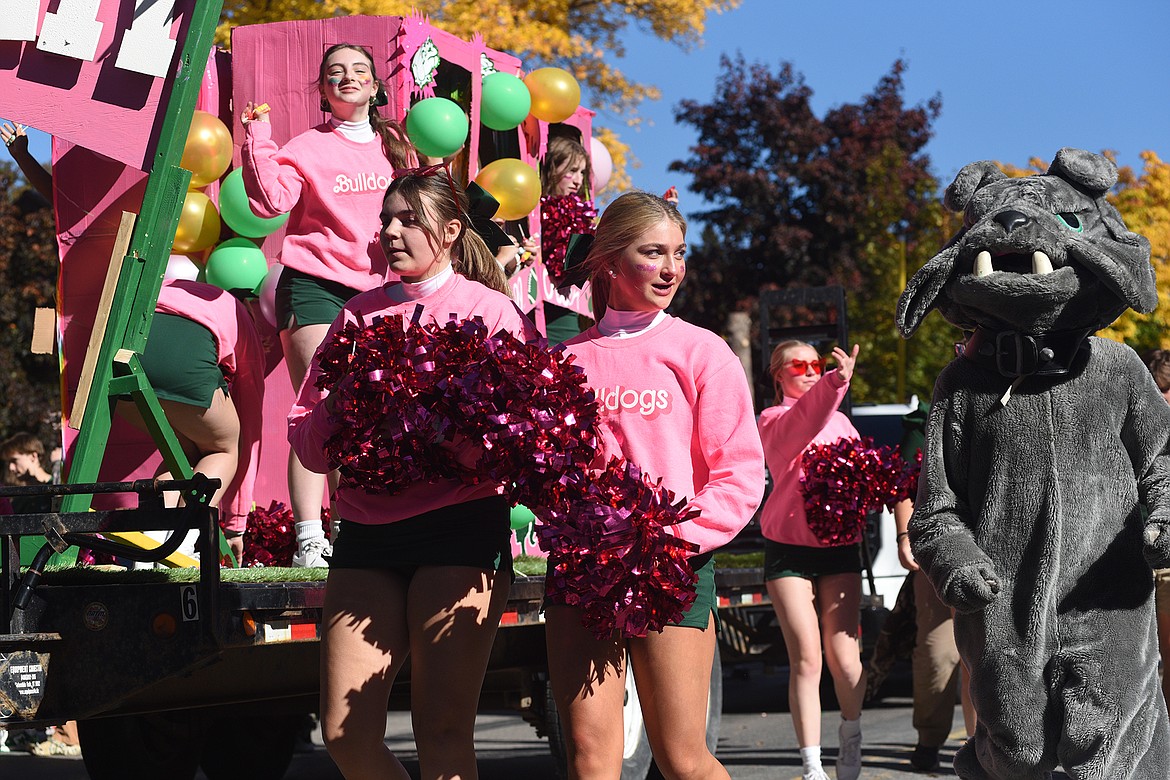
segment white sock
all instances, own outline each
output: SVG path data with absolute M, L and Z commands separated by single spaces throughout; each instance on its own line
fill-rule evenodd
M 303 547 L 306 542 L 318 539 L 325 540 L 323 525 L 320 519 L 301 522 L 296 522 L 295 527 L 298 544 Z
M 851 720 L 842 718 L 839 730 L 839 734 L 841 738 L 845 738 L 855 736 L 861 734 L 860 721 L 860 716 L 856 719 Z
M 802 772 L 807 773 L 818 769 L 822 769 L 821 756 L 821 748 L 818 744 L 817 746 L 812 746 L 800 748 L 800 754 L 802 762 Z

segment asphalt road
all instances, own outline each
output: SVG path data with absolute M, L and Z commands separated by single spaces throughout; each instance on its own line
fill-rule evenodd
M 729 674 L 725 679 L 725 703 L 717 754 L 735 780 L 800 780 L 800 764 L 798 750 L 787 709 L 784 669 L 774 674 L 758 667 L 745 674 Z M 913 772 L 907 761 L 915 741 L 907 692 L 899 690 L 863 714 L 863 780 L 909 780 L 930 777 L 955 777 L 948 765 L 961 737 L 962 715 L 957 707 L 954 722 L 956 730 L 942 752 L 944 770 L 932 775 Z M 481 780 L 553 779 L 553 763 L 545 740 L 536 736 L 534 730 L 513 713 L 482 713 L 477 721 L 476 742 Z M 87 774 L 81 759 L 35 757 L 26 753 L 0 754 L 0 778 L 27 780 L 86 780 Z M 341 776 L 322 747 L 296 755 L 284 780 L 341 780 Z M 386 741 L 416 777 L 417 771 L 408 713 L 388 713 Z M 834 710 L 825 710 L 823 724 L 825 763 L 831 776 L 836 747 L 836 727 L 839 714 Z
M 724 676 L 724 703 L 718 756 L 734 780 L 800 780 L 800 756 L 786 704 L 786 669 L 751 668 Z M 909 765 L 910 751 L 914 749 L 915 733 L 910 724 L 909 679 L 893 679 L 885 685 L 889 695 L 862 715 L 862 780 L 912 780 L 926 778 L 955 778 L 949 765 L 962 738 L 963 715 L 956 705 L 955 730 L 941 754 L 944 769 L 932 774 L 916 773 Z M 540 780 L 556 778 L 547 742 L 518 716 L 508 712 L 483 712 L 477 721 L 475 740 L 481 780 Z M 0 753 L 0 778 L 7 780 L 88 780 L 82 759 L 33 757 L 27 753 Z M 316 736 L 317 746 L 311 751 L 296 754 L 284 780 L 343 780 Z M 386 719 L 386 742 L 414 776 L 419 776 L 408 712 L 390 712 Z M 830 775 L 837 750 L 838 711 L 829 709 L 824 714 L 825 764 Z M 207 780 L 201 772 L 196 780 Z M 1058 772 L 1053 778 L 1066 778 Z

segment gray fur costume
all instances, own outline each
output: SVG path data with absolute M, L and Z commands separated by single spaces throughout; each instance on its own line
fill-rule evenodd
M 909 337 L 932 308 L 972 335 L 963 352 L 938 377 L 929 419 L 922 474 L 910 532 L 913 552 L 945 603 L 959 611 L 954 627 L 961 654 L 970 671 L 978 729 L 954 760 L 959 778 L 1045 779 L 1058 764 L 1075 780 L 1166 780 L 1170 775 L 1170 724 L 1159 687 L 1151 567 L 1170 567 L 1170 408 L 1137 355 L 1126 346 L 1090 335 L 1131 307 L 1147 313 L 1158 303 L 1148 240 L 1129 231 L 1104 195 L 1118 180 L 1114 163 L 1096 154 L 1069 148 L 1059 151 L 1047 174 L 1010 180 L 989 161 L 964 166 L 946 193 L 945 204 L 965 216 L 961 231 L 911 279 L 898 304 L 897 325 Z

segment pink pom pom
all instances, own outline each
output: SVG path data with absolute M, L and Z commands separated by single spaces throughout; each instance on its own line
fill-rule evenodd
M 575 234 L 593 234 L 597 212 L 591 202 L 585 201 L 575 194 L 561 196 L 546 196 L 541 198 L 541 227 L 542 261 L 550 276 L 558 283 L 562 278 L 564 273 L 564 263 L 570 235 Z

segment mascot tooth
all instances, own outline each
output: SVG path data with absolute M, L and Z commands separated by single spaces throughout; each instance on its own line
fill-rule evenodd
M 955 773 L 965 780 L 1042 780 L 1059 765 L 1074 780 L 1166 780 L 1170 775 L 1170 723 L 1159 685 L 1151 568 L 1170 567 L 1170 409 L 1141 360 L 1129 347 L 1093 335 L 1129 308 L 1149 313 L 1158 302 L 1148 240 L 1129 231 L 1105 195 L 1118 179 L 1113 162 L 1085 150 L 1061 149 L 1046 174 L 1010 180 L 989 161 L 966 165 L 946 191 L 945 205 L 964 214 L 964 228 L 910 280 L 898 303 L 897 326 L 908 338 L 932 308 L 969 334 L 961 354 L 942 371 L 936 382 L 910 539 L 915 556 L 945 603 L 956 609 L 955 637 L 968 670 L 978 719 L 976 734 L 955 755 Z

